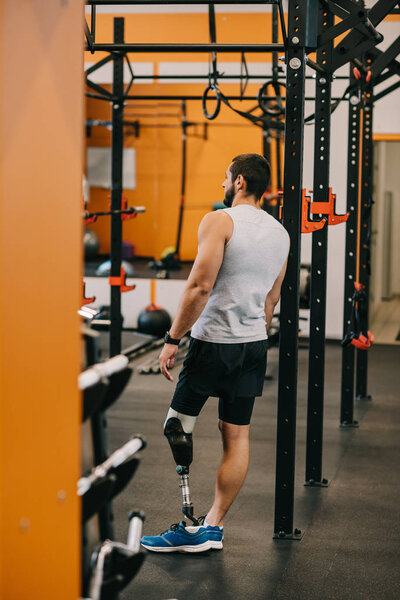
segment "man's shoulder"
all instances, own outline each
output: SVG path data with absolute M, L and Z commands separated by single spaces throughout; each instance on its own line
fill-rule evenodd
M 201 221 L 201 225 L 210 226 L 210 227 L 217 226 L 223 226 L 230 223 L 231 219 L 228 214 L 226 210 L 218 210 L 207 213 Z
M 230 237 L 232 233 L 233 228 L 233 224 L 232 220 L 224 210 L 218 210 L 206 214 L 203 218 L 200 224 L 199 229 L 199 234 L 210 234 L 220 236 L 226 239 Z

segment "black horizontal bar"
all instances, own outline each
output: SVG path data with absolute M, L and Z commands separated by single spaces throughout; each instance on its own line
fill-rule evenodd
M 184 80 L 187 79 L 198 79 L 208 81 L 208 74 L 200 75 L 196 75 L 172 74 L 170 75 L 134 75 L 135 82 L 138 79 L 153 79 L 157 80 L 180 79 Z M 218 80 L 231 79 L 258 79 L 262 80 L 267 79 L 272 79 L 272 74 L 248 75 L 233 74 L 233 75 L 220 74 L 216 79 Z M 342 76 L 335 76 L 334 79 L 341 80 L 346 80 L 350 79 L 348 75 L 344 75 Z M 286 80 L 286 75 L 279 75 L 278 79 Z M 306 79 L 315 79 L 315 76 L 306 76 Z M 307 61 L 307 65 L 309 65 L 309 61 Z
M 89 219 L 95 216 L 97 217 L 102 216 L 120 215 L 125 214 L 139 214 L 145 211 L 138 211 L 136 207 L 129 207 L 128 209 L 114 210 L 109 211 L 91 212 L 86 212 L 82 215 L 84 220 Z
M 203 95 L 163 95 L 129 95 L 124 98 L 124 100 L 193 100 L 197 100 L 199 101 L 203 99 Z M 248 96 L 244 97 L 238 96 L 225 96 L 225 98 L 229 100 L 251 101 L 255 101 L 259 100 L 257 96 Z M 110 101 L 110 99 L 101 97 L 94 94 L 86 93 L 86 96 L 90 98 L 105 100 Z M 308 101 L 315 101 L 315 97 L 306 97 L 305 100 Z M 333 101 L 341 100 L 343 98 L 336 97 L 338 98 L 332 98 L 332 102 Z M 270 99 L 275 99 L 275 97 L 271 95 Z M 212 98 L 209 99 L 212 101 Z
M 106 0 L 87 0 L 86 5 L 110 5 L 108 6 L 117 5 L 172 5 L 176 4 L 181 5 L 191 5 L 195 4 L 199 5 L 220 4 L 241 4 L 246 5 L 248 2 L 241 0 L 220 0 L 215 2 L 214 0 L 118 0 L 114 1 Z M 277 4 L 277 0 L 251 0 L 251 4 Z
M 85 96 L 88 98 L 98 99 L 100 100 L 104 100 L 109 102 L 112 100 L 108 97 L 99 95 L 100 94 L 95 94 L 86 92 Z
M 195 44 L 191 43 L 173 44 L 163 44 L 151 43 L 147 44 L 121 43 L 98 43 L 93 46 L 94 51 L 118 52 L 155 53 L 181 52 L 198 53 L 223 52 L 232 53 L 256 53 L 273 52 L 277 51 L 282 52 L 286 50 L 283 44 L 219 44 L 203 43 Z M 86 47 L 87 52 L 91 49 Z
M 95 126 L 110 127 L 112 126 L 112 121 L 110 120 L 93 120 L 89 119 L 85 122 L 86 126 L 93 127 Z M 124 120 L 123 123 L 124 126 L 133 127 L 137 126 L 138 123 L 137 120 L 133 121 L 128 121 Z M 174 116 L 176 115 L 171 115 Z

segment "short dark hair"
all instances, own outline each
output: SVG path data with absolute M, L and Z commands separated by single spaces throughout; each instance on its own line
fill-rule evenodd
M 233 183 L 239 175 L 242 175 L 246 182 L 247 189 L 247 193 L 257 196 L 256 197 L 258 201 L 268 188 L 270 180 L 270 166 L 268 161 L 261 155 L 254 153 L 244 153 L 233 158 L 230 168 Z

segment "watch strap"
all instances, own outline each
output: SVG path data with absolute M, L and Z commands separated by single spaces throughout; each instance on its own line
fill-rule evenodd
M 181 340 L 179 339 L 175 339 L 171 337 L 170 338 L 169 331 L 167 331 L 164 338 L 164 342 L 170 344 L 176 345 L 178 346 Z

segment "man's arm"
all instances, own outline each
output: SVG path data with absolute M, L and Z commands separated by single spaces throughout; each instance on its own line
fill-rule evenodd
M 216 211 L 205 216 L 200 224 L 198 232 L 198 253 L 194 263 L 178 306 L 177 314 L 170 329 L 170 337 L 177 339 L 182 338 L 197 320 L 206 305 L 222 263 L 225 244 L 232 232 L 233 228 L 232 220 L 225 215 L 220 214 Z M 166 344 L 160 356 L 161 371 L 168 379 L 173 381 L 166 367 L 173 367 L 173 361 L 177 351 L 177 346 Z
M 287 264 L 287 260 L 282 269 L 274 283 L 270 291 L 266 297 L 265 304 L 266 326 L 267 331 L 271 324 L 272 319 L 273 315 L 274 309 L 280 298 L 281 292 L 281 288 L 286 272 Z

